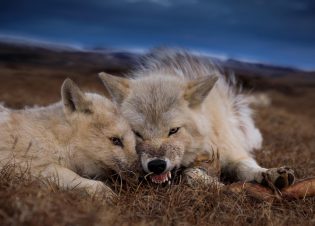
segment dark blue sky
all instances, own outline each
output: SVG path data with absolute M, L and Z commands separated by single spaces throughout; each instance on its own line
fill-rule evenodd
M 18 36 L 48 41 L 73 44 L 89 48 L 98 47 L 141 49 L 164 45 L 174 47 L 184 47 L 201 52 L 244 60 L 256 61 L 282 65 L 286 65 L 309 69 L 315 69 L 315 0 L 187 0 L 58 0 L 2 0 L 0 4 L 0 35 Z

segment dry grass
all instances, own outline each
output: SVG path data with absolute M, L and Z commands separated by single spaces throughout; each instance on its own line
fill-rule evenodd
M 243 195 L 233 195 L 220 193 L 214 188 L 202 188 L 192 189 L 182 184 L 165 187 L 153 187 L 146 184 L 124 186 L 120 189 L 120 184 L 116 183 L 115 191 L 121 193 L 111 206 L 100 200 L 96 200 L 83 194 L 79 191 L 61 191 L 52 186 L 41 186 L 38 181 L 32 179 L 26 174 L 17 174 L 9 167 L 0 171 L 0 225 L 228 225 L 315 225 L 315 198 L 293 201 L 283 201 L 272 204 L 258 201 Z M 269 90 L 273 103 L 272 107 L 257 109 L 256 118 L 258 126 L 262 131 L 265 138 L 263 150 L 256 152 L 258 162 L 263 166 L 270 167 L 289 165 L 296 169 L 298 177 L 302 178 L 315 175 L 315 109 L 314 105 L 315 93 L 315 86 L 297 88 L 297 94 L 288 96 L 284 93 Z M 53 76 L 47 72 L 42 72 L 41 76 L 34 72 L 29 72 L 28 76 L 19 75 L 20 71 L 14 70 L 1 74 L 0 97 L 10 107 L 20 107 L 25 104 L 45 104 L 57 100 L 59 95 L 59 87 L 62 81 L 68 75 L 61 73 Z M 100 91 L 101 87 L 96 78 L 77 75 L 74 79 L 80 84 Z

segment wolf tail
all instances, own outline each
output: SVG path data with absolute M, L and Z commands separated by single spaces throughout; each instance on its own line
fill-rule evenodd
M 254 107 L 269 107 L 271 104 L 271 99 L 269 95 L 265 93 L 254 93 L 250 95 L 247 98 L 249 104 Z

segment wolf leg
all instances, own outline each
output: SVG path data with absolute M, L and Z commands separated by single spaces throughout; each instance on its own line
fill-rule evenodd
M 220 188 L 224 186 L 224 184 L 219 181 L 219 179 L 221 171 L 220 158 L 219 151 L 216 149 L 211 152 L 207 152 L 201 153 L 196 156 L 195 160 L 189 167 L 184 170 L 183 175 L 184 180 L 189 186 L 194 187 L 198 185 L 210 186 L 214 186 L 215 187 Z
M 58 165 L 52 164 L 54 165 L 50 165 L 40 172 L 40 175 L 46 177 L 44 178 L 48 178 L 57 184 L 60 188 L 65 189 L 72 189 L 77 188 L 84 189 L 89 195 L 94 196 L 94 195 L 99 196 L 103 196 L 109 199 L 113 199 L 116 195 L 111 189 L 102 182 L 100 181 L 84 178 L 77 174 L 73 171 L 67 168 Z
M 198 167 L 192 167 L 185 170 L 184 169 L 183 176 L 184 180 L 189 186 L 194 187 L 198 186 L 199 185 L 207 186 L 211 186 L 219 188 L 223 187 L 224 185 L 223 183 L 219 182 L 219 178 L 214 176 L 209 175 L 206 170 L 203 169 Z
M 228 165 L 228 171 L 232 172 L 232 174 L 236 175 L 237 179 L 244 181 L 255 181 L 259 183 L 266 184 L 271 187 L 274 186 L 280 189 L 288 186 L 294 183 L 295 178 L 293 170 L 288 167 L 283 167 L 267 169 L 259 166 L 254 159 L 250 158 L 246 158 L 233 163 Z

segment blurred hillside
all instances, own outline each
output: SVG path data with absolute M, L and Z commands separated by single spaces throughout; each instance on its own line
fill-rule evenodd
M 5 102 L 8 106 L 15 107 L 21 107 L 25 105 L 44 104 L 55 101 L 59 99 L 59 89 L 62 82 L 66 77 L 72 78 L 82 86 L 88 89 L 93 89 L 101 92 L 104 90 L 97 78 L 97 74 L 102 71 L 122 76 L 132 68 L 140 54 L 109 49 L 102 49 L 84 50 L 67 46 L 48 44 L 25 42 L 18 42 L 7 40 L 0 40 L 0 100 Z M 226 60 L 212 59 L 228 74 L 231 72 L 236 75 L 240 84 L 247 89 L 256 91 L 275 90 L 279 91 L 288 95 L 295 95 L 303 91 L 304 87 L 313 87 L 315 83 L 315 72 L 308 72 L 293 68 L 289 68 L 243 62 L 235 60 Z

